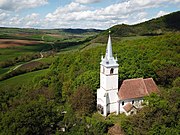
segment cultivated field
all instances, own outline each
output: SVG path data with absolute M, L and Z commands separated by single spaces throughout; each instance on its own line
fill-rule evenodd
M 30 29 L 8 28 L 0 28 L 0 80 L 5 80 L 21 74 L 25 74 L 28 72 L 32 72 L 36 70 L 40 70 L 46 68 L 48 68 L 51 64 L 56 58 L 59 54 L 71 51 L 73 50 L 74 51 L 78 49 L 83 47 L 95 34 L 96 36 L 98 32 L 94 31 L 84 31 L 84 29 L 82 34 L 80 29 L 75 31 L 71 30 L 65 31 L 67 30 L 61 30 L 57 29 L 51 30 Z
M 9 39 L 0 39 L 0 48 L 10 48 L 18 46 L 20 46 L 32 45 L 39 44 L 44 42 L 39 41 L 35 41 L 23 40 Z

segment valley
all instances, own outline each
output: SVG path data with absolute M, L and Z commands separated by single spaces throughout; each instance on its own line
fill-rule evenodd
M 179 128 L 180 80 L 180 28 L 179 30 L 180 11 L 165 16 L 134 25 L 116 25 L 106 30 L 84 29 L 39 29 L 7 28 L 0 28 L 0 134 L 10 134 L 14 133 L 19 134 L 55 134 L 59 135 L 64 134 L 90 134 L 99 135 L 120 133 L 124 135 L 133 134 L 162 134 L 166 133 L 177 134 L 180 132 Z M 118 77 L 120 85 L 124 79 L 139 78 L 153 78 L 159 87 L 160 93 L 147 96 L 143 99 L 149 103 L 136 114 L 131 116 L 125 116 L 125 114 L 116 115 L 111 114 L 105 118 L 97 112 L 96 105 L 96 94 L 100 84 L 99 80 L 101 56 L 105 54 L 109 30 L 111 31 L 113 55 L 117 58 L 119 65 Z

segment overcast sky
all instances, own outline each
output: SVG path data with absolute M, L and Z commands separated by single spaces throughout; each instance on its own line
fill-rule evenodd
M 19 27 L 30 28 L 28 27 L 35 28 L 91 28 L 106 29 L 116 24 L 123 24 L 121 23 L 130 24 L 135 24 L 141 22 L 167 14 L 173 12 L 180 10 L 180 0 L 0 0 L 0 27 Z

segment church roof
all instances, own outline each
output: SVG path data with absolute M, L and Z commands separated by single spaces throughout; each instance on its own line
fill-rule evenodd
M 120 100 L 124 100 L 129 99 L 139 98 L 150 95 L 150 94 L 154 92 L 154 93 L 158 92 L 158 88 L 153 79 L 152 78 L 142 79 L 144 78 L 139 78 L 137 79 L 130 79 L 124 80 L 122 84 L 118 93 Z
M 134 106 L 130 103 L 128 103 L 122 108 L 127 112 L 128 112 L 132 110 Z

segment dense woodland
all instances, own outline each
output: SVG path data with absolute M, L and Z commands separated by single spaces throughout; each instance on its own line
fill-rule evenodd
M 180 61 L 180 32 L 168 32 L 161 35 L 153 36 L 149 36 L 138 38 L 121 38 L 117 41 L 113 42 L 113 49 L 114 55 L 117 55 L 119 66 L 119 82 L 121 83 L 124 79 L 141 77 L 146 78 L 151 77 L 155 80 L 159 87 L 160 93 L 151 95 L 145 98 L 147 105 L 136 114 L 131 116 L 126 116 L 123 114 L 117 115 L 111 115 L 105 118 L 96 112 L 96 91 L 99 86 L 99 74 L 101 55 L 105 53 L 106 45 L 98 46 L 69 53 L 59 54 L 58 58 L 53 63 L 49 68 L 47 72 L 42 75 L 34 77 L 32 81 L 22 85 L 1 87 L 0 92 L 0 134 L 4 135 L 11 134 L 54 134 L 58 135 L 63 134 L 82 135 L 80 134 L 93 135 L 107 134 L 110 127 L 117 125 L 121 127 L 123 134 L 136 135 L 154 135 L 158 134 L 167 135 L 171 134 L 176 135 L 180 134 Z M 63 132 L 63 128 L 65 128 L 66 132 Z
M 11 133 L 24 134 L 61 134 L 61 128 L 65 127 L 67 131 L 63 134 L 84 134 L 102 134 L 107 133 L 108 128 L 114 124 L 114 120 L 102 120 L 101 116 L 97 116 L 96 111 L 96 90 L 99 86 L 99 65 L 101 53 L 105 52 L 105 46 L 102 46 L 78 52 L 63 54 L 59 56 L 51 66 L 47 74 L 34 78 L 33 81 L 26 85 L 12 88 L 12 87 L 6 87 L 1 89 L 0 97 L 1 107 L 0 105 L 1 114 L 0 131 L 4 134 Z M 136 116 L 121 118 L 122 116 L 116 118 L 116 123 L 119 118 L 118 124 L 119 123 L 127 134 L 155 134 L 159 133 L 161 134 L 173 132 L 175 134 L 179 134 L 179 109 L 180 79 L 179 46 L 180 42 L 179 33 L 170 33 L 164 35 L 153 37 L 147 37 L 142 39 L 128 40 L 123 40 L 114 44 L 113 49 L 117 54 L 119 65 L 119 77 L 120 81 L 128 78 L 149 77 L 153 77 L 159 86 L 163 87 L 161 95 L 153 95 L 147 98 L 150 104 L 142 110 Z

